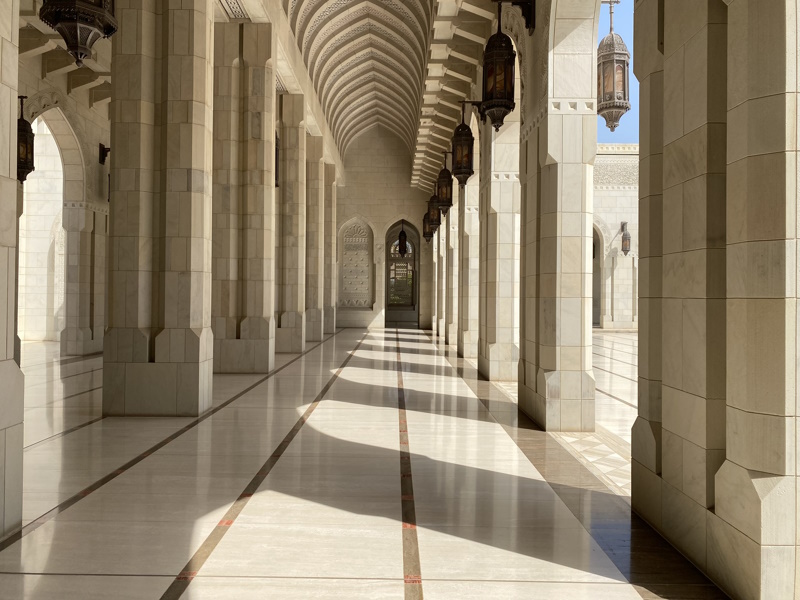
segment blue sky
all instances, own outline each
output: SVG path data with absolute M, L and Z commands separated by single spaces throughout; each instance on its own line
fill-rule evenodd
M 634 0 L 622 0 L 620 4 L 616 5 L 614 11 L 614 30 L 622 36 L 632 56 L 630 79 L 631 88 L 630 92 L 631 110 L 623 116 L 615 132 L 611 132 L 605 125 L 605 121 L 602 117 L 598 117 L 598 133 L 597 137 L 599 143 L 639 143 L 639 85 L 633 73 L 633 27 Z M 609 31 L 609 11 L 608 6 L 604 4 L 601 9 L 598 41 L 607 35 Z

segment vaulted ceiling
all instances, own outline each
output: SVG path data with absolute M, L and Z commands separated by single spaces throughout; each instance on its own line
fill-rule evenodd
M 339 148 L 344 151 L 351 140 L 367 127 L 379 122 L 396 133 L 412 148 L 416 134 L 431 27 L 432 11 L 430 0 L 285 0 L 289 22 Z
M 460 120 L 460 100 L 470 99 L 484 45 L 490 33 L 494 12 L 491 0 L 283 0 L 289 23 L 339 149 L 343 155 L 352 139 L 375 124 L 382 124 L 400 137 L 414 156 L 412 183 L 427 189 L 438 172 L 453 129 Z

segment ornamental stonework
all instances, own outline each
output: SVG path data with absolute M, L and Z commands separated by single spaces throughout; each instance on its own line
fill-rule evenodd
M 639 162 L 638 155 L 610 156 L 597 155 L 594 169 L 594 185 L 596 189 L 628 189 L 638 187 L 639 179 Z
M 367 228 L 359 224 L 352 224 L 342 235 L 342 251 L 341 280 L 339 306 L 346 308 L 370 308 L 372 304 L 372 250 L 371 237 Z

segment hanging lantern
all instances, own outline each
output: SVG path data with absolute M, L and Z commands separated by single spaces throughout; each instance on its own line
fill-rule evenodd
M 502 2 L 498 2 L 498 28 L 496 33 L 490 37 L 484 50 L 483 73 L 483 99 L 480 110 L 483 116 L 488 116 L 497 132 L 502 126 L 504 119 L 515 107 L 514 95 L 515 63 L 516 55 L 511 38 L 501 31 L 502 7 Z
M 631 235 L 627 228 L 628 222 L 621 222 L 622 242 L 622 252 L 626 257 L 630 251 L 631 247 Z
M 114 0 L 44 0 L 38 18 L 59 33 L 66 43 L 67 50 L 75 59 L 77 65 L 82 67 L 84 58 L 91 57 L 93 46 L 98 39 L 110 37 L 116 32 L 118 26 L 114 14 Z
M 19 96 L 20 104 L 20 115 L 18 121 L 18 137 L 17 146 L 18 150 L 17 171 L 17 178 L 20 183 L 24 182 L 29 174 L 34 171 L 34 134 L 31 124 L 24 117 L 24 101 L 28 96 Z
M 610 20 L 610 33 L 600 42 L 597 53 L 598 59 L 597 70 L 598 84 L 597 113 L 605 119 L 607 127 L 612 131 L 616 130 L 622 116 L 631 109 L 629 98 L 629 72 L 630 54 L 621 36 L 613 31 L 613 7 L 621 0 L 602 0 L 603 4 L 609 4 Z
M 447 152 L 444 152 L 444 164 L 443 169 L 439 172 L 436 185 L 437 194 L 439 201 L 439 207 L 442 213 L 442 217 L 446 216 L 449 209 L 453 204 L 453 178 L 452 174 L 447 168 Z
M 454 131 L 452 139 L 453 169 L 452 174 L 458 181 L 461 187 L 465 186 L 466 182 L 474 173 L 473 163 L 474 147 L 474 137 L 470 127 L 465 122 L 465 110 L 466 102 L 462 101 L 462 122 L 458 125 Z
M 440 215 L 439 200 L 438 196 L 435 194 L 430 197 L 428 204 L 428 209 L 427 213 L 429 221 L 431 227 L 434 232 L 437 230 L 440 224 Z
M 407 235 L 404 229 L 404 221 L 401 221 L 401 230 L 399 234 L 398 241 L 398 252 L 402 258 L 407 252 Z
M 433 237 L 434 233 L 430 223 L 429 216 L 428 212 L 426 212 L 423 219 L 423 236 L 425 240 L 429 243 Z

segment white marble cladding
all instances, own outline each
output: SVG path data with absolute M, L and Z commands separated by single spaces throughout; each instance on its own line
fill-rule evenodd
M 374 285 L 372 298 L 367 307 L 345 307 L 342 302 L 349 297 L 344 294 L 340 278 L 339 301 L 336 317 L 338 326 L 383 327 L 385 322 L 385 240 L 387 231 L 400 219 L 415 227 L 418 232 L 422 232 L 422 220 L 430 194 L 410 186 L 411 158 L 407 144 L 382 125 L 376 125 L 354 139 L 348 148 L 345 158 L 344 184 L 337 187 L 336 212 L 339 249 L 339 270 L 343 273 L 347 264 L 343 263 L 342 232 L 353 221 L 368 227 L 373 236 L 372 269 Z M 434 280 L 431 270 L 432 245 L 422 241 L 420 250 L 419 297 L 419 319 L 421 328 L 430 328 L 432 319 L 431 290 Z
M 6 15 L 0 22 L 0 98 L 4 99 L 0 104 L 1 117 L 4 125 L 0 128 L 0 209 L 0 309 L 0 379 L 3 385 L 3 392 L 0 396 L 0 470 L 3 474 L 0 484 L 0 539 L 19 529 L 22 521 L 23 391 L 23 377 L 15 358 L 15 318 L 12 299 L 16 296 L 17 242 L 17 213 L 18 183 L 16 179 L 16 160 L 12 159 L 16 145 L 17 104 L 13 101 L 17 97 L 19 0 L 0 0 L 0 14 Z
M 104 352 L 103 412 L 107 415 L 198 415 L 212 406 L 213 338 L 211 327 L 212 256 L 213 44 L 214 0 L 188 0 L 181 3 L 117 3 L 120 30 L 113 45 L 111 118 L 113 155 L 112 172 L 110 293 L 108 327 Z M 162 27 L 140 28 L 141 22 L 162 23 Z M 171 85 L 155 85 L 163 80 Z
M 611 329 L 635 329 L 638 325 L 638 269 L 640 232 L 639 227 L 639 146 L 631 144 L 621 145 L 598 144 L 594 170 L 594 201 L 593 226 L 596 236 L 593 246 L 594 265 L 600 269 L 593 277 L 593 326 Z M 622 251 L 622 222 L 626 222 L 631 238 L 631 250 L 626 257 Z
M 35 170 L 28 177 L 24 186 L 23 213 L 19 221 L 18 335 L 22 341 L 58 341 L 65 324 L 65 256 L 66 236 L 62 224 L 64 173 L 58 146 L 45 121 L 40 118 L 33 122 L 35 137 Z

